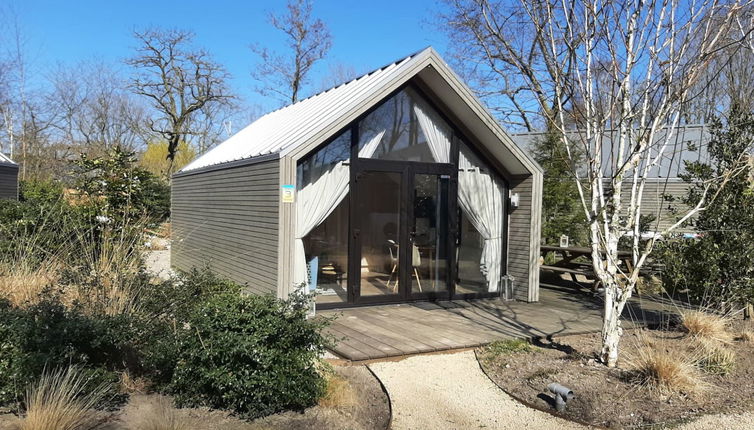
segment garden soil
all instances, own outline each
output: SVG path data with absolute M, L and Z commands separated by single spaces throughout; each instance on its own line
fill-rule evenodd
M 335 367 L 336 371 L 347 380 L 353 390 L 354 397 L 348 404 L 337 406 L 314 406 L 302 412 L 285 412 L 249 422 L 230 415 L 226 412 L 204 408 L 192 408 L 176 409 L 172 408 L 170 398 L 154 394 L 145 395 L 141 394 L 131 395 L 128 403 L 120 410 L 105 418 L 97 430 L 137 430 L 150 427 L 145 424 L 145 417 L 155 414 L 164 413 L 166 406 L 182 425 L 181 429 L 224 430 L 306 430 L 310 429 L 357 430 L 387 429 L 390 417 L 389 402 L 378 380 L 363 366 L 350 366 L 348 367 Z M 18 428 L 19 419 L 11 414 L 0 415 L 0 430 L 10 430 Z
M 662 428 L 666 426 L 691 430 L 707 428 L 730 429 L 754 429 L 752 410 L 754 402 L 754 344 L 734 341 L 729 347 L 736 353 L 736 363 L 731 373 L 725 376 L 707 374 L 703 376 L 704 390 L 698 394 L 684 393 L 665 394 L 645 386 L 637 386 L 626 364 L 638 346 L 648 341 L 673 353 L 686 354 L 692 341 L 683 332 L 670 330 L 626 331 L 622 343 L 622 361 L 617 369 L 609 369 L 597 363 L 594 359 L 600 345 L 600 334 L 577 335 L 558 338 L 553 342 L 545 342 L 531 352 L 519 352 L 490 359 L 483 348 L 477 351 L 483 369 L 498 386 L 522 402 L 536 408 L 552 411 L 552 398 L 546 387 L 549 383 L 556 382 L 571 388 L 575 394 L 562 417 L 585 423 L 610 428 Z M 752 329 L 751 324 L 738 321 L 732 329 L 734 333 L 745 328 Z

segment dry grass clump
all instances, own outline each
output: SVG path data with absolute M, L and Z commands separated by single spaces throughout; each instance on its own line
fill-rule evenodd
M 736 338 L 738 341 L 746 343 L 754 343 L 754 331 L 750 330 L 744 330 L 740 332 Z
M 15 306 L 20 307 L 30 305 L 37 303 L 44 289 L 57 283 L 60 275 L 61 264 L 56 261 L 47 261 L 43 263 L 38 267 L 33 267 L 26 259 L 15 262 L 14 264 L 6 263 L 0 265 L 0 297 L 7 299 Z
M 167 398 L 160 396 L 156 401 L 143 411 L 139 411 L 139 417 L 134 424 L 132 428 L 135 430 L 188 430 L 192 428 L 188 420 L 178 414 L 178 413 Z
M 139 297 L 141 285 L 139 275 L 143 268 L 141 254 L 143 250 L 141 242 L 141 224 L 123 227 L 119 232 L 104 230 L 103 237 L 98 238 L 90 232 L 78 239 L 81 246 L 77 267 L 70 267 L 69 284 L 64 286 L 64 302 L 68 304 L 78 303 L 85 312 L 112 315 L 128 314 L 134 312 Z
M 737 358 L 735 352 L 728 348 L 726 345 L 714 340 L 710 340 L 702 338 L 697 338 L 699 360 L 698 358 L 698 365 L 704 372 L 714 374 L 725 376 L 733 371 Z
M 146 379 L 142 377 L 132 377 L 128 371 L 120 372 L 120 390 L 122 393 L 135 394 L 146 394 L 150 389 L 150 382 Z
M 319 400 L 318 404 L 324 407 L 333 408 L 349 406 L 355 405 L 356 397 L 354 390 L 348 380 L 333 371 L 329 371 L 325 373 L 326 385 L 326 391 L 324 396 Z
M 73 226 L 68 227 L 75 232 L 75 237 L 62 244 L 49 243 L 46 236 L 33 233 L 18 238 L 20 248 L 0 261 L 0 298 L 8 299 L 14 306 L 20 307 L 38 304 L 46 289 L 53 287 L 64 305 L 71 307 L 76 303 L 84 312 L 117 315 L 134 311 L 144 279 L 140 276 L 143 272 L 143 221 L 137 221 L 117 228 L 106 227 L 102 230 L 85 226 L 78 230 Z
M 658 390 L 663 393 L 671 393 L 678 392 L 688 394 L 693 394 L 703 392 L 706 386 L 697 366 L 698 360 L 690 354 L 668 349 L 657 343 L 650 345 L 642 345 L 636 348 L 636 352 L 627 361 L 629 370 L 633 373 L 636 383 Z
M 701 311 L 687 311 L 681 313 L 681 323 L 684 330 L 692 336 L 705 339 L 724 343 L 728 343 L 732 341 L 732 335 L 728 330 L 729 318 L 725 316 Z
M 70 367 L 50 372 L 44 372 L 37 383 L 28 388 L 25 397 L 26 409 L 26 415 L 20 425 L 20 430 L 83 430 L 93 428 L 97 423 L 97 414 L 94 408 L 107 394 L 110 388 L 108 384 L 102 384 L 85 393 L 88 380 L 78 367 Z

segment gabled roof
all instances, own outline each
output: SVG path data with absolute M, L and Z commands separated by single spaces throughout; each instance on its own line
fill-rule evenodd
M 0 164 L 11 165 L 18 165 L 6 156 L 4 154 L 0 153 Z
M 504 163 L 507 170 L 513 174 L 531 173 L 541 168 L 508 137 L 491 114 L 462 82 L 433 49 L 430 47 L 343 84 L 265 115 L 183 168 L 180 172 L 185 172 L 262 156 L 277 154 L 282 157 L 291 154 L 300 159 L 303 151 L 313 148 L 329 138 L 361 114 L 383 100 L 387 95 L 412 78 L 423 75 L 424 80 L 433 92 L 468 126 L 467 122 L 475 121 L 470 130 Z M 501 140 L 505 149 L 502 155 Z

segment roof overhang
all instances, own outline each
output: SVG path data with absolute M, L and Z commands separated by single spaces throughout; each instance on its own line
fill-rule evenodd
M 1 152 L 0 155 L 0 166 L 13 167 L 18 167 L 18 164 L 14 162 L 9 158 L 3 154 Z

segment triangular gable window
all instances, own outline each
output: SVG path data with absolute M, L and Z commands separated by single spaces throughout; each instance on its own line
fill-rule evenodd
M 452 129 L 429 104 L 413 89 L 407 88 L 387 100 L 359 123 L 360 138 L 359 147 L 361 154 L 370 154 L 372 159 L 443 163 L 450 163 L 450 144 L 452 136 Z M 375 141 L 374 137 L 384 133 L 380 141 Z M 376 145 L 373 151 L 364 146 Z

